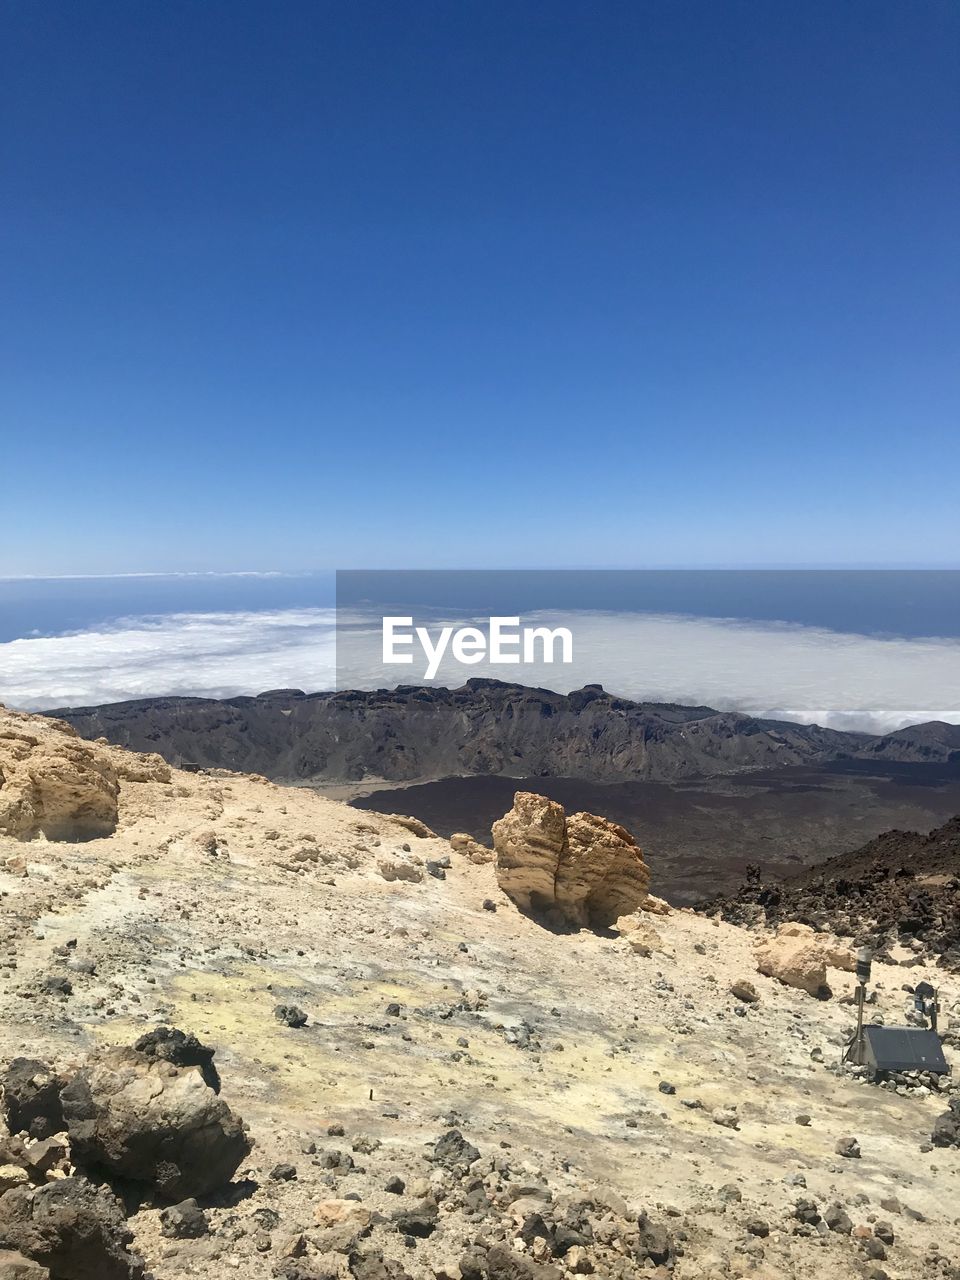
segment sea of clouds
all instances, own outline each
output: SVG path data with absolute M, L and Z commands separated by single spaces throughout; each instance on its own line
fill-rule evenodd
M 882 732 L 933 719 L 960 723 L 960 642 L 952 639 L 877 638 L 794 625 L 668 615 L 572 612 L 524 616 L 524 625 L 568 626 L 575 636 L 573 665 L 463 666 L 447 658 L 434 683 L 457 686 L 470 676 L 489 676 L 566 691 L 593 682 L 629 698 L 696 704 L 836 728 Z M 341 687 L 368 688 L 421 681 L 420 666 L 384 668 L 380 665 L 380 630 L 356 618 L 345 630 L 337 669 L 336 617 L 333 609 L 308 608 L 224 613 L 186 613 L 122 619 L 98 629 L 51 637 L 21 638 L 0 645 L 0 701 L 17 708 L 38 710 L 163 695 L 228 696 L 284 687 L 317 690 Z

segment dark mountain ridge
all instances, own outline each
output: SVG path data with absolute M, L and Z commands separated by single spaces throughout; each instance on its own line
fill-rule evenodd
M 257 772 L 279 781 L 349 782 L 372 778 L 403 782 L 457 775 L 558 776 L 603 781 L 642 779 L 664 781 L 857 759 L 912 763 L 960 761 L 960 727 L 934 724 L 877 736 L 760 718 L 732 711 L 626 700 L 591 684 L 569 694 L 474 678 L 458 689 L 401 686 L 393 690 L 304 693 L 298 690 L 273 690 L 254 697 L 223 698 L 163 697 L 49 712 L 73 724 L 81 735 L 142 751 L 156 751 L 176 766 Z

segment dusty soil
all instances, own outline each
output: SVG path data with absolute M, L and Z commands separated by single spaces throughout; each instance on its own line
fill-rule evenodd
M 194 1275 L 260 1280 L 293 1248 L 317 1253 L 317 1203 L 350 1193 L 386 1217 L 433 1189 L 440 1201 L 438 1227 L 411 1245 L 385 1220 L 368 1240 L 415 1277 L 457 1276 L 457 1258 L 492 1227 L 428 1161 L 432 1143 L 454 1123 L 481 1152 L 481 1183 L 497 1205 L 531 1184 L 555 1199 L 588 1195 L 663 1221 L 679 1243 L 676 1277 L 851 1277 L 886 1274 L 899 1280 L 950 1274 L 947 1259 L 960 1257 L 958 1150 L 922 1149 L 945 1098 L 888 1091 L 833 1073 L 852 1022 L 852 975 L 830 971 L 834 999 L 821 1002 L 756 974 L 750 930 L 682 911 L 653 919 L 664 949 L 641 959 L 619 935 L 553 934 L 521 915 L 498 890 L 494 869 L 453 856 L 445 877 L 386 881 L 378 865 L 385 861 L 414 867 L 451 853 L 446 840 L 416 836 L 394 820 L 248 775 L 174 773 L 169 782 L 122 780 L 116 833 L 84 842 L 0 840 L 0 1060 L 24 1053 L 69 1066 L 97 1043 L 128 1043 L 157 1023 L 172 1023 L 216 1046 L 224 1099 L 246 1119 L 256 1146 L 235 1190 L 208 1204 L 211 1233 L 195 1241 L 161 1237 L 158 1205 L 148 1203 L 130 1218 L 137 1244 L 158 1280 Z M 853 1236 L 803 1227 L 793 1215 L 800 1196 L 845 1204 L 856 1228 L 889 1220 L 895 1237 L 880 1265 Z M 875 965 L 876 1013 L 900 1022 L 908 998 L 900 988 L 928 970 Z M 960 1027 L 960 981 L 938 973 L 947 1021 Z M 739 1008 L 728 987 L 742 977 L 756 984 L 761 1002 Z M 274 1018 L 277 1004 L 302 1007 L 308 1024 L 295 1030 Z M 858 1137 L 862 1158 L 845 1160 L 834 1147 L 847 1134 Z M 352 1171 L 325 1168 L 330 1149 L 351 1153 Z M 650 1274 L 643 1266 L 614 1272 L 600 1249 L 596 1266 L 599 1275 Z M 714 1122 L 716 1109 L 736 1108 L 738 1129 Z M 49 991 L 50 976 L 68 976 L 71 994 Z M 284 1161 L 297 1169 L 289 1182 L 269 1176 Z M 334 1253 L 332 1265 L 349 1276 L 347 1255 Z M 402 1195 L 384 1189 L 394 1175 L 406 1183 Z M 733 1183 L 743 1199 L 719 1192 Z

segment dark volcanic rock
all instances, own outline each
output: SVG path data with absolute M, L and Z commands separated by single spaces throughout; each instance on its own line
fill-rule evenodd
M 362 1253 L 355 1250 L 348 1255 L 348 1264 L 350 1275 L 356 1280 L 412 1280 L 406 1270 L 396 1261 L 385 1259 L 381 1251 L 375 1249 Z
M 869 945 L 881 955 L 892 943 L 917 943 L 946 967 L 960 968 L 960 814 L 928 834 L 898 831 L 886 832 L 857 851 L 834 858 L 787 880 L 765 883 L 755 868 L 736 894 L 702 903 L 700 909 L 711 914 L 718 912 L 733 923 L 749 924 L 761 918 L 771 926 L 794 920 L 853 939 L 857 945 Z
M 160 1026 L 137 1040 L 134 1045 L 135 1049 L 149 1058 L 161 1059 L 180 1067 L 198 1066 L 205 1082 L 216 1093 L 220 1093 L 221 1081 L 213 1061 L 216 1050 L 202 1044 L 195 1035 L 185 1033 L 175 1028 Z
M 191 1198 L 164 1209 L 160 1214 L 161 1226 L 161 1233 L 164 1237 L 182 1239 L 200 1238 L 208 1232 L 208 1223 L 205 1215 L 198 1205 L 196 1200 Z
M 3 1096 L 3 1110 L 10 1133 L 15 1134 L 25 1131 L 33 1138 L 46 1138 L 65 1129 L 60 1097 L 63 1086 L 63 1080 L 42 1061 L 20 1057 L 12 1060 L 2 1076 Z
M 936 1118 L 931 1136 L 931 1140 L 934 1145 L 940 1147 L 960 1147 L 960 1099 L 954 1098 L 949 1101 L 949 1109 Z
M 104 1188 L 96 1188 L 81 1178 L 66 1178 L 39 1188 L 16 1188 L 0 1198 L 0 1245 L 12 1248 L 48 1268 L 53 1280 L 139 1280 L 143 1275 L 143 1261 L 127 1249 L 133 1235 L 126 1226 L 121 1204 L 113 1194 Z
M 227 1184 L 251 1148 L 241 1121 L 207 1084 L 198 1068 L 177 1066 L 134 1049 L 108 1049 L 80 1070 L 60 1096 L 76 1162 L 155 1187 L 165 1197 L 176 1200 L 206 1194 Z
M 287 1026 L 296 1029 L 304 1027 L 308 1020 L 307 1014 L 297 1006 L 277 1005 L 274 1010 L 274 1015 L 277 1020 Z
M 369 774 L 396 781 L 461 774 L 550 775 L 609 781 L 640 778 L 667 779 L 860 758 L 889 761 L 945 762 L 960 755 L 960 731 L 952 726 L 919 726 L 880 738 L 696 707 L 629 701 L 592 686 L 565 695 L 486 679 L 470 679 L 461 689 L 402 686 L 394 690 L 305 694 L 286 690 L 224 700 L 170 697 L 53 711 L 87 738 L 103 737 L 118 745 L 156 753 L 188 767 L 219 767 L 261 773 L 274 779 L 352 780 Z
M 433 1159 L 438 1163 L 454 1168 L 459 1167 L 466 1168 L 481 1156 L 479 1150 L 464 1139 L 460 1131 L 452 1128 L 438 1139 L 434 1147 Z
M 510 1251 L 499 1246 L 490 1249 L 486 1257 L 486 1273 L 490 1280 L 561 1280 L 563 1273 L 553 1264 L 540 1264 L 527 1257 Z

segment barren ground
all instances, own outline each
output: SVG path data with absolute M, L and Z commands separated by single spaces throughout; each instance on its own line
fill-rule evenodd
M 493 865 L 477 866 L 454 853 L 446 878 L 386 882 L 377 868 L 383 858 L 414 864 L 451 854 L 446 840 L 417 837 L 392 819 L 250 776 L 174 773 L 171 782 L 122 782 L 118 831 L 84 843 L 0 838 L 0 902 L 0 1060 L 24 1053 L 67 1065 L 97 1042 L 128 1043 L 157 1022 L 173 1024 L 216 1046 L 224 1098 L 246 1119 L 256 1144 L 241 1192 L 210 1207 L 211 1235 L 198 1240 L 161 1239 L 158 1207 L 145 1206 L 130 1222 L 156 1280 L 196 1275 L 257 1280 L 269 1274 L 292 1235 L 314 1231 L 316 1203 L 351 1192 L 384 1215 L 416 1200 L 415 1183 L 431 1175 L 427 1146 L 454 1123 L 485 1157 L 509 1160 L 507 1181 L 545 1183 L 556 1199 L 582 1191 L 617 1197 L 687 1235 L 676 1276 L 867 1276 L 874 1265 L 848 1235 L 797 1234 L 792 1211 L 798 1196 L 845 1203 L 855 1226 L 888 1219 L 897 1237 L 881 1267 L 891 1278 L 917 1280 L 960 1258 L 960 1151 L 920 1150 L 945 1099 L 901 1095 L 832 1074 L 853 1011 L 837 999 L 852 990 L 852 975 L 830 971 L 835 998 L 824 1003 L 756 974 L 751 932 L 682 911 L 652 920 L 666 949 L 642 959 L 618 936 L 554 935 L 521 915 L 498 890 Z M 441 1201 L 439 1229 L 411 1250 L 396 1231 L 378 1227 L 373 1240 L 416 1278 L 452 1274 L 464 1247 L 487 1229 L 451 1193 Z M 878 1012 L 898 1023 L 908 1000 L 900 988 L 923 971 L 877 964 Z M 382 1143 L 342 1176 L 329 1171 L 309 1148 L 350 1150 L 360 1134 Z M 737 1017 L 728 987 L 739 977 L 754 981 L 762 1000 Z M 277 1004 L 298 1004 L 309 1017 L 300 1030 L 281 1025 L 272 1014 Z M 946 1020 L 960 1012 L 958 979 L 939 974 Z M 859 1138 L 862 1159 L 841 1159 L 834 1145 L 845 1134 Z M 712 1122 L 715 1107 L 737 1107 L 738 1130 Z M 51 995 L 43 981 L 67 973 L 73 994 Z M 297 1167 L 293 1181 L 270 1180 L 278 1161 Z M 257 1212 L 275 1209 L 280 1225 L 264 1232 Z M 408 1184 L 403 1197 L 383 1190 L 392 1174 Z M 734 1182 L 743 1200 L 728 1204 L 717 1190 Z M 744 1226 L 751 1216 L 770 1226 L 762 1239 Z M 485 1179 L 493 1192 L 506 1180 L 494 1170 Z M 799 1173 L 807 1189 L 783 1181 Z

